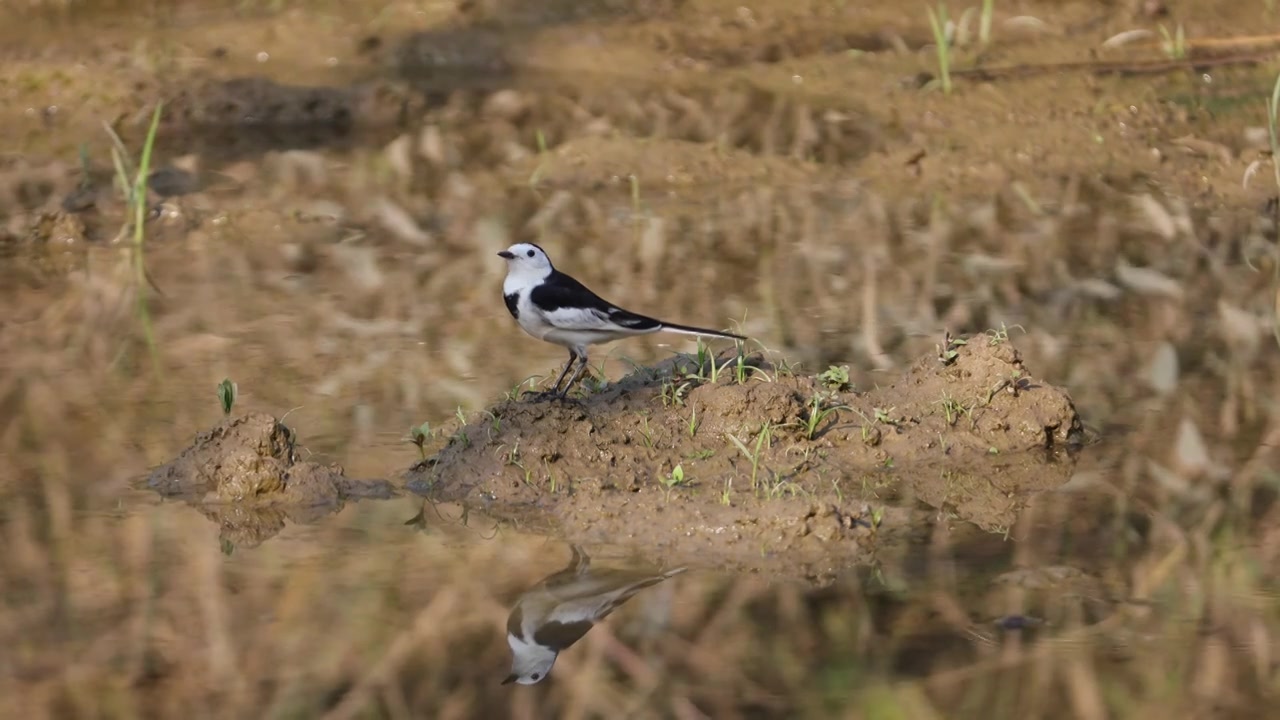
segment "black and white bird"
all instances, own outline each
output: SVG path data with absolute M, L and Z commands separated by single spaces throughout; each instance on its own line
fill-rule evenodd
M 590 629 L 641 590 L 684 572 L 688 568 L 680 567 L 660 573 L 614 568 L 593 569 L 585 552 L 579 546 L 572 546 L 572 559 L 567 567 L 547 577 L 518 598 L 508 618 L 507 638 L 512 654 L 512 670 L 502 683 L 535 684 L 545 679 L 561 652 L 581 639 Z
M 591 345 L 662 331 L 743 341 L 748 339 L 736 334 L 666 322 L 625 310 L 603 299 L 572 277 L 555 269 L 546 253 L 536 244 L 518 243 L 499 253 L 508 266 L 503 288 L 506 307 L 522 328 L 531 336 L 566 348 L 571 356 L 551 392 L 564 396 L 587 368 L 587 347 Z M 561 383 L 575 363 L 579 363 L 577 371 L 560 392 Z

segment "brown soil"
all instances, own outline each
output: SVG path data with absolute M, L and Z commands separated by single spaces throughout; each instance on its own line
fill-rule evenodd
M 742 384 L 732 375 L 733 356 L 719 358 L 723 376 L 711 383 L 693 356 L 681 356 L 659 368 L 644 368 L 577 401 L 511 399 L 473 415 L 466 425 L 453 428 L 446 447 L 408 472 L 407 486 L 434 501 L 470 503 L 490 515 L 549 529 L 573 542 L 632 546 L 649 560 L 824 578 L 840 566 L 869 562 L 881 545 L 910 539 L 918 525 L 920 503 L 988 530 L 1008 529 L 1031 494 L 1059 487 L 1070 477 L 1074 463 L 1067 449 L 1082 440 L 1081 424 L 1067 393 L 1030 376 L 1011 343 L 985 334 L 953 347 L 956 355 L 945 363 L 938 355 L 920 359 L 895 384 L 863 393 L 833 391 L 814 376 L 794 376 L 775 367 L 749 367 Z M 809 416 L 820 412 L 810 433 Z
M 1033 378 L 1005 337 L 985 335 L 948 345 L 947 357 L 922 357 L 896 384 L 861 393 L 744 357 L 742 374 L 736 374 L 736 356 L 718 358 L 721 375 L 714 383 L 696 356 L 680 356 L 657 368 L 643 368 L 580 399 L 545 398 L 537 394 L 501 402 L 453 428 L 445 447 L 407 472 L 406 486 L 433 502 L 462 503 L 493 517 L 550 532 L 574 542 L 622 546 L 650 560 L 826 580 L 840 567 L 870 562 L 885 544 L 912 539 L 924 506 L 991 531 L 1008 530 L 1031 495 L 1061 486 L 1072 475 L 1074 450 L 1084 438 L 1081 423 L 1066 392 Z M 396 496 L 387 481 L 350 481 L 340 466 L 298 461 L 292 430 L 265 414 L 228 418 L 200 436 L 179 457 L 152 472 L 146 486 L 164 495 L 183 496 L 221 526 L 224 543 L 253 546 L 282 530 L 285 520 L 303 524 L 340 509 L 346 499 Z
M 173 460 L 152 471 L 145 484 L 163 496 L 180 496 L 220 526 L 223 542 L 250 548 L 275 535 L 285 526 L 285 520 L 304 525 L 341 510 L 346 501 L 367 498 L 387 499 L 399 494 L 388 482 L 380 480 L 355 480 L 346 478 L 342 467 L 298 460 L 293 431 L 268 415 L 257 413 L 228 419 L 196 437 L 192 445 Z

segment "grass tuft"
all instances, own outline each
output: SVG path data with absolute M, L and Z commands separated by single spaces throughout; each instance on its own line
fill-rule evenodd
M 164 103 L 158 103 L 154 111 L 135 172 L 132 166 L 127 149 L 120 137 L 108 123 L 104 122 L 104 127 L 112 141 L 112 159 L 116 174 L 116 180 L 124 196 L 128 210 L 126 223 L 121 227 L 120 238 L 131 236 L 132 240 L 134 275 L 137 297 L 136 310 L 153 363 L 153 367 L 158 368 L 158 349 L 152 325 L 148 296 L 150 282 L 145 263 L 145 222 L 148 211 L 147 196 L 152 154 Z
M 832 365 L 818 376 L 819 381 L 828 389 L 835 392 L 842 392 L 851 389 L 849 369 L 848 365 L 842 366 L 838 366 Z
M 687 484 L 685 473 L 682 464 L 677 464 L 670 473 L 662 477 L 661 481 L 665 488 L 665 501 L 669 501 L 671 492 L 676 488 Z
M 1187 44 L 1183 25 L 1179 23 L 1172 34 L 1164 24 L 1160 24 L 1159 28 L 1162 38 L 1161 49 L 1168 58 L 1174 60 L 1184 60 L 1187 56 Z
M 950 58 L 951 48 L 947 30 L 949 22 L 945 3 L 939 1 L 936 12 L 933 7 L 927 7 L 930 25 L 935 44 L 938 59 L 939 79 L 944 94 L 950 94 L 952 90 L 952 81 L 950 73 L 951 57 Z
M 434 432 L 430 423 L 425 421 L 419 425 L 412 427 L 409 432 L 410 442 L 418 448 L 421 459 L 425 460 L 425 445 L 433 436 Z
M 979 43 L 981 47 L 987 47 L 990 42 L 991 32 L 994 10 L 994 0 L 983 0 L 982 10 L 980 18 L 979 37 Z
M 839 411 L 851 409 L 847 405 L 833 403 L 831 397 L 825 393 L 819 393 L 812 397 L 809 404 L 804 422 L 805 436 L 807 440 L 813 440 L 822 424 L 830 417 L 837 416 Z
M 751 486 L 754 492 L 758 485 L 758 473 L 760 465 L 762 451 L 769 448 L 772 443 L 772 425 L 765 421 L 756 435 L 754 446 L 750 450 L 745 443 L 732 434 L 725 435 L 751 463 Z
M 224 415 L 229 416 L 231 412 L 238 394 L 238 386 L 227 377 L 217 386 L 217 395 Z

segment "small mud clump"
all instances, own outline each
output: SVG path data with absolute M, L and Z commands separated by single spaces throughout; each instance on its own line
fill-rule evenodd
M 668 561 L 825 578 L 839 567 L 873 560 L 877 548 L 894 539 L 910 540 L 916 514 L 941 511 L 989 530 L 1007 529 L 1033 493 L 1054 489 L 1069 480 L 1083 427 L 1067 392 L 1032 377 L 1005 335 L 979 335 L 965 342 L 948 339 L 936 354 L 918 360 L 895 385 L 860 394 L 836 371 L 801 378 L 758 358 L 679 355 L 661 366 L 643 369 L 574 400 L 505 400 L 454 429 L 445 447 L 407 472 L 408 488 L 433 500 L 471 504 L 491 515 L 553 529 L 574 542 L 628 544 Z
M 348 128 L 361 116 L 366 96 L 354 88 L 284 85 L 263 77 L 242 77 L 229 80 L 212 80 L 183 89 L 170 100 L 169 123 L 179 121 L 195 127 L 210 126 L 272 125 L 289 126 L 324 125 Z
M 199 434 L 191 446 L 175 459 L 152 472 L 147 481 L 147 486 L 163 495 L 180 495 L 199 499 L 202 504 L 234 504 L 253 507 L 339 505 L 345 499 L 357 497 L 390 496 L 395 492 L 385 481 L 357 481 L 346 478 L 340 466 L 297 461 L 293 432 L 268 414 L 254 413 L 226 420 L 212 429 Z

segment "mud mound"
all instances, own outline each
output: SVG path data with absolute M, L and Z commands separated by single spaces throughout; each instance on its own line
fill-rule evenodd
M 220 527 L 220 540 L 226 553 L 237 547 L 254 547 L 279 533 L 288 521 L 299 525 L 314 522 L 343 508 L 347 500 L 394 497 L 397 491 L 384 480 L 358 480 L 347 478 L 340 466 L 297 461 L 293 431 L 269 415 L 256 413 L 228 419 L 200 435 L 177 458 L 151 472 L 146 485 L 162 495 L 181 497 Z
M 1081 423 L 1065 391 L 1032 378 L 1006 336 L 993 334 L 949 343 L 937 355 L 920 359 L 894 386 L 859 394 L 846 387 L 838 370 L 804 378 L 754 358 L 679 356 L 659 368 L 645 368 L 572 401 L 506 400 L 458 426 L 442 450 L 408 471 L 408 488 L 433 500 L 474 504 L 492 515 L 555 529 L 572 541 L 624 543 L 658 553 L 669 562 L 761 569 L 761 557 L 785 556 L 785 567 L 809 576 L 827 574 L 840 565 L 871 560 L 885 532 L 911 535 L 913 513 L 941 511 L 989 530 L 1007 529 L 1030 493 L 1056 488 L 1068 479 L 1074 462 L 1066 449 L 1080 441 Z
M 183 496 L 223 529 L 223 542 L 255 545 L 279 532 L 287 518 L 295 522 L 309 522 L 341 508 L 346 500 L 362 498 L 387 498 L 395 495 L 394 487 L 382 480 L 357 480 L 346 478 L 340 466 L 297 461 L 293 431 L 268 415 L 257 413 L 228 419 L 212 429 L 198 435 L 192 445 L 172 461 L 151 472 L 146 485 L 162 495 Z
M 458 503 L 504 521 L 584 544 L 626 546 L 655 561 L 827 580 L 842 568 L 912 547 L 927 515 L 966 521 L 986 531 L 1008 530 L 1031 495 L 1065 484 L 1072 470 L 1082 425 L 1066 392 L 1032 378 L 1003 333 L 940 345 L 936 355 L 922 358 L 893 386 L 857 394 L 840 368 L 805 377 L 753 355 L 679 355 L 656 367 L 639 369 L 616 383 L 591 382 L 583 397 L 551 401 L 532 396 L 507 400 L 457 425 L 431 457 L 408 471 L 407 488 L 434 502 Z M 224 548 L 258 544 L 291 523 L 309 523 L 341 508 L 346 499 L 395 496 L 389 482 L 348 480 L 339 466 L 297 461 L 293 431 L 266 414 L 252 414 L 227 420 L 199 436 L 177 459 L 153 471 L 146 484 L 160 494 L 182 496 L 222 528 Z

